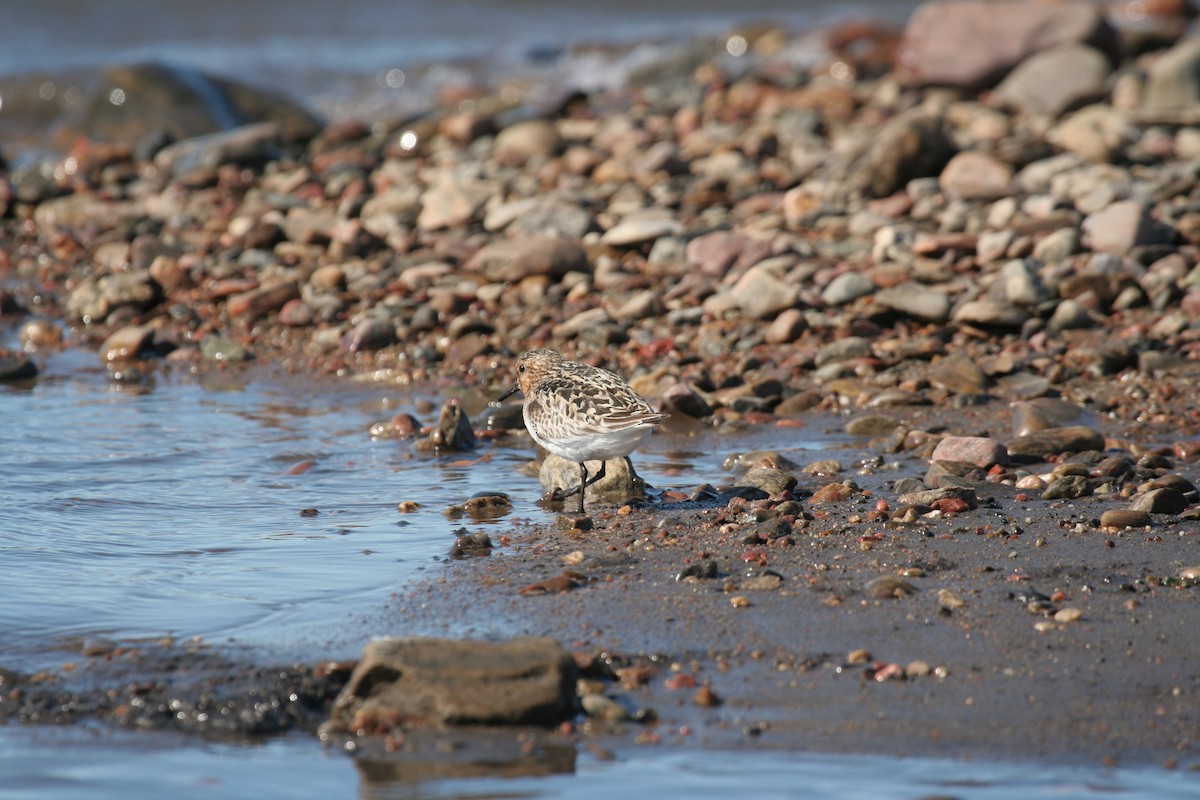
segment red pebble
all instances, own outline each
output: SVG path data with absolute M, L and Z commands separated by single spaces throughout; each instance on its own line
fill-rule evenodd
M 672 676 L 665 682 L 666 688 L 674 690 L 679 689 L 689 689 L 697 687 L 695 677 L 689 674 L 680 673 Z

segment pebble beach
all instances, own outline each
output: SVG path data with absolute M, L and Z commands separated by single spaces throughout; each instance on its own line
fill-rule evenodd
M 1200 766 L 1196 596 L 1200 582 L 1200 189 L 1200 44 L 1190 4 L 930 0 L 900 26 L 854 21 L 801 32 L 763 24 L 678 46 L 603 89 L 471 81 L 438 87 L 435 106 L 398 117 L 325 119 L 301 105 L 228 78 L 206 77 L 205 103 L 178 91 L 197 79 L 158 64 L 108 68 L 79 107 L 53 116 L 39 155 L 0 143 L 0 320 L 19 345 L 0 352 L 0 382 L 36 381 L 41 356 L 68 346 L 93 349 L 112 383 L 136 385 L 159 372 L 245 372 L 426 390 L 444 401 L 424 418 L 399 414 L 371 432 L 406 448 L 479 455 L 498 442 L 526 444 L 547 491 L 563 467 L 541 457 L 520 423 L 520 404 L 487 405 L 515 380 L 515 356 L 535 346 L 617 372 L 669 419 L 660 434 L 730 454 L 723 474 L 699 476 L 691 492 L 648 490 L 631 470 L 587 491 L 589 509 L 458 541 L 458 562 L 453 580 L 411 586 L 387 613 L 430 617 L 415 633 L 452 634 L 448 621 L 491 606 L 528 636 L 551 636 L 572 654 L 584 717 L 547 735 L 609 747 L 615 742 L 1152 763 L 1174 769 Z M 245 678 L 256 691 L 301 692 L 316 711 L 282 716 L 254 733 L 316 729 L 351 668 L 314 662 L 284 676 Z M 55 692 L 13 676 L 1 682 L 0 718 L 48 722 Z M 771 438 L 808 428 L 836 435 L 840 449 L 805 457 L 770 446 Z M 142 713 L 96 695 L 83 716 L 123 724 Z M 456 510 L 465 518 L 507 512 L 500 486 Z M 48 116 L 17 82 L 6 90 L 4 108 Z M 355 717 L 321 729 L 332 739 L 353 735 Z M 161 668 L 152 654 L 111 680 Z M 161 683 L 162 701 L 200 689 Z

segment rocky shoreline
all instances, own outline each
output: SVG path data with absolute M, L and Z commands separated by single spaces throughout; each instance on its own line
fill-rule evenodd
M 798 64 L 793 33 L 749 30 L 639 73 L 621 90 L 525 103 L 469 86 L 446 92 L 439 111 L 397 122 L 319 121 L 299 108 L 232 87 L 221 88 L 247 124 L 230 130 L 163 130 L 157 120 L 105 115 L 60 126 L 65 155 L 3 173 L 0 191 L 0 322 L 17 330 L 23 349 L 0 353 L 0 380 L 34 380 L 39 352 L 69 345 L 96 347 L 113 381 L 140 382 L 156 370 L 243 369 L 242 363 L 460 394 L 436 425 L 399 417 L 377 432 L 454 449 L 522 435 L 511 408 L 470 425 L 462 414 L 511 378 L 512 355 L 538 345 L 620 371 L 674 419 L 669 436 L 709 436 L 838 420 L 862 447 L 808 463 L 767 451 L 733 462 L 737 482 L 569 519 L 561 529 L 513 530 L 517 548 L 464 563 L 453 595 L 437 585 L 414 588 L 413 600 L 450 618 L 469 602 L 509 608 L 530 634 L 551 635 L 576 654 L 585 698 L 625 687 L 616 708 L 594 699 L 596 727 L 638 725 L 637 740 L 973 755 L 1108 758 L 1195 765 L 1197 740 L 1195 597 L 1200 416 L 1196 411 L 1200 228 L 1199 45 L 1184 2 L 1102 9 L 1088 2 L 927 2 L 901 32 L 854 24 L 823 32 L 825 57 Z M 22 678 L 5 676 L 5 717 L 37 718 Z M 127 69 L 105 76 L 132 88 L 172 78 L 168 71 Z M 660 724 L 631 723 L 620 709 L 654 707 Z M 795 639 L 795 603 L 805 603 L 807 628 Z

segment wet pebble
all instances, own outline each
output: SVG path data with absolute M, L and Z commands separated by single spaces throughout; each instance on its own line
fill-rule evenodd
M 769 496 L 776 495 L 794 488 L 797 480 L 789 473 L 773 467 L 758 467 L 748 471 L 735 485 L 739 487 L 757 489 Z
M 718 570 L 717 565 L 712 559 L 703 559 L 685 566 L 676 576 L 676 581 L 695 580 L 706 580 L 715 579 L 718 575 Z
M 450 557 L 455 558 L 490 555 L 494 544 L 485 532 L 475 532 L 473 533 L 465 533 L 456 537 L 455 541 L 450 550 Z
M 887 575 L 876 578 L 868 582 L 865 588 L 868 595 L 877 599 L 896 599 L 910 596 L 916 592 L 917 588 L 909 582 L 899 577 Z
M 1041 494 L 1043 500 L 1074 499 L 1089 496 L 1094 492 L 1092 484 L 1086 477 L 1079 475 L 1066 475 L 1053 480 Z
M 1044 429 L 1014 438 L 1007 443 L 1007 448 L 1011 456 L 1040 458 L 1061 453 L 1104 449 L 1104 437 L 1100 432 L 1088 426 L 1074 425 L 1074 426 Z
M 437 451 L 463 451 L 473 449 L 476 445 L 476 438 L 467 415 L 457 401 L 451 400 L 442 407 L 438 420 L 427 438 L 423 443 L 426 449 Z
M 252 357 L 249 350 L 239 342 L 216 334 L 208 334 L 201 340 L 200 349 L 201 355 L 208 360 L 219 362 L 235 363 L 247 361 Z
M 1133 528 L 1141 528 L 1151 524 L 1152 520 L 1149 511 L 1130 509 L 1110 509 L 1102 513 L 1100 520 L 1101 527 L 1122 529 Z
M 1133 498 L 1129 506 L 1130 511 L 1175 515 L 1180 514 L 1188 508 L 1188 502 L 1183 493 L 1176 489 L 1170 488 L 1157 488 L 1143 493 Z
M 900 420 L 888 415 L 876 414 L 869 414 L 855 418 L 846 424 L 846 433 L 853 436 L 878 436 L 886 434 L 900 426 Z
M 35 363 L 23 355 L 0 349 L 0 382 L 15 382 L 33 379 L 37 376 L 38 370 Z
M 987 437 L 947 436 L 938 443 L 931 456 L 932 460 L 963 462 L 984 468 L 997 464 L 1008 464 L 1008 451 L 1000 441 Z

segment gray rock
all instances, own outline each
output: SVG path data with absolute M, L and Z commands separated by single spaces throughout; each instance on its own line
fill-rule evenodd
M 1012 230 L 1005 229 L 994 231 L 985 231 L 979 235 L 976 246 L 976 259 L 979 264 L 989 264 L 999 260 L 1005 256 L 1016 235 Z
M 1058 331 L 1088 328 L 1094 326 L 1096 322 L 1086 308 L 1073 299 L 1067 299 L 1058 303 L 1046 326 L 1052 331 Z
M 1017 437 L 1006 444 L 1011 457 L 1030 457 L 1042 459 L 1049 456 L 1067 452 L 1079 452 L 1091 450 L 1104 450 L 1104 437 L 1100 432 L 1088 426 L 1075 426 L 1047 429 Z
M 1024 259 L 1015 259 L 1007 262 L 1002 268 L 996 281 L 993 285 L 993 299 L 1019 306 L 1030 307 L 1044 303 L 1053 296 L 1043 282 L 1034 263 Z
M 1033 252 L 1033 258 L 1044 264 L 1055 264 L 1064 260 L 1078 251 L 1080 246 L 1080 234 L 1077 228 L 1070 227 L 1060 229 L 1047 235 L 1036 243 Z
M 704 275 L 715 277 L 724 277 L 732 271 L 739 272 L 764 260 L 770 255 L 770 243 L 766 241 L 735 231 L 714 231 L 696 237 L 689 241 L 686 248 L 687 263 Z
M 1004 445 L 998 440 L 988 437 L 947 436 L 938 443 L 931 456 L 931 460 L 937 460 L 963 462 L 985 469 L 997 464 L 1008 464 L 1008 452 Z
M 148 270 L 139 272 L 119 273 L 84 280 L 70 295 L 67 302 L 67 309 L 69 313 L 86 324 L 103 322 L 118 309 L 127 308 L 139 313 L 147 311 L 162 300 L 161 288 L 150 276 Z
M 989 385 L 989 380 L 977 363 L 969 357 L 962 355 L 949 355 L 935 362 L 928 370 L 928 379 L 932 383 L 956 394 L 975 395 L 985 393 Z
M 577 670 L 572 656 L 551 638 L 524 638 L 501 642 L 409 638 L 376 640 L 367 645 L 350 678 L 333 705 L 329 725 L 332 729 L 351 732 L 362 729 L 379 734 L 404 725 L 553 725 L 570 718 L 575 711 Z
M 622 322 L 631 322 L 660 315 L 665 310 L 661 299 L 661 292 L 649 289 L 635 293 L 624 302 L 612 309 L 611 314 L 613 319 Z
M 1164 115 L 1186 112 L 1194 112 L 1200 101 L 1200 39 L 1192 37 L 1181 42 L 1150 63 L 1143 102 L 1143 110 L 1151 114 Z
M 1093 486 L 1087 477 L 1079 475 L 1066 475 L 1054 479 L 1041 494 L 1041 498 L 1045 500 L 1066 499 L 1075 499 L 1093 495 Z
M 1031 54 L 1067 43 L 1092 43 L 1108 51 L 1115 43 L 1115 37 L 1100 8 L 1085 0 L 1068 0 L 1051 3 L 1026 0 L 998 3 L 987 0 L 934 0 L 919 5 L 908 21 L 900 47 L 899 59 L 911 73 L 911 80 L 916 83 L 978 88 L 990 85 Z
M 732 454 L 726 458 L 722 464 L 722 469 L 734 472 L 743 472 L 762 467 L 767 467 L 787 471 L 798 469 L 798 464 L 780 453 L 770 450 L 758 450 Z
M 1150 490 L 1134 497 L 1131 501 L 1129 506 L 1130 510 L 1166 514 L 1179 514 L 1188 508 L 1188 501 L 1184 494 L 1175 488 L 1165 487 Z
M 132 325 L 122 327 L 111 334 L 101 346 L 99 351 L 102 362 L 108 363 L 136 358 L 152 343 L 154 336 L 154 329 L 146 325 Z
M 1052 428 L 1072 427 L 1082 425 L 1091 425 L 1091 416 L 1086 409 L 1068 401 L 1056 398 L 1039 397 L 1034 399 L 1014 404 L 1013 409 L 1013 428 L 1016 436 L 1023 436 Z
M 991 95 L 992 99 L 1028 114 L 1057 116 L 1073 107 L 1102 97 L 1105 90 L 1105 81 L 1112 70 L 1107 57 L 1096 49 L 1078 44 L 1065 44 L 1032 55 L 1020 63 L 1001 83 Z
M 549 237 L 531 237 L 513 239 L 495 240 L 486 245 L 467 261 L 466 270 L 481 272 L 491 282 L 518 282 L 531 275 L 545 275 L 558 278 L 569 272 L 591 272 L 586 253 L 577 242 L 565 239 Z
M 211 333 L 204 335 L 200 345 L 200 351 L 203 358 L 213 361 L 235 363 L 246 361 L 250 359 L 251 355 L 245 346 L 234 340 Z
M 614 247 L 624 247 L 637 246 L 647 242 L 652 242 L 663 237 L 674 237 L 683 233 L 683 225 L 668 212 L 658 209 L 649 209 L 628 215 L 601 236 L 601 242 Z
M 760 490 L 768 496 L 776 495 L 785 491 L 789 491 L 796 486 L 797 481 L 791 474 L 783 470 L 771 467 L 757 467 L 746 472 L 737 482 L 734 486 Z
M 1069 115 L 1046 133 L 1047 141 L 1086 160 L 1102 163 L 1112 161 L 1128 146 L 1137 139 L 1138 131 L 1123 114 L 1107 105 L 1099 104 L 1086 107 Z
M 516 122 L 502 129 L 495 137 L 493 155 L 498 163 L 508 166 L 520 166 L 536 159 L 545 159 L 557 153 L 562 145 L 561 137 L 552 122 L 542 119 L 530 119 Z
M 989 300 L 972 300 L 960 304 L 952 313 L 952 321 L 988 327 L 1019 329 L 1030 318 L 1030 314 L 1023 309 L 1006 302 L 997 302 Z
M 905 493 L 898 496 L 898 503 L 902 506 L 930 506 L 939 500 L 952 499 L 961 500 L 967 504 L 969 508 L 976 508 L 978 504 L 978 498 L 975 489 L 967 487 L 946 487 L 937 489 L 919 490 Z
M 505 230 L 512 236 L 535 237 L 558 237 L 575 240 L 581 239 L 594 225 L 592 215 L 577 203 L 557 196 L 536 196 L 511 201 L 487 212 L 483 221 L 484 229 L 491 231 Z
M 1134 247 L 1170 242 L 1173 231 L 1156 222 L 1149 204 L 1136 200 L 1126 200 L 1117 202 L 1087 216 L 1082 223 L 1085 245 L 1092 250 L 1126 256 Z
M 374 351 L 390 346 L 397 341 L 395 325 L 390 319 L 370 318 L 360 322 L 343 337 L 343 348 L 350 353 Z
M 795 307 L 798 297 L 797 288 L 785 283 L 765 267 L 752 267 L 741 277 L 731 290 L 732 298 L 747 316 L 757 319 L 771 319 L 784 310 Z
M 887 434 L 901 426 L 901 421 L 889 415 L 877 414 L 868 414 L 856 417 L 848 422 L 845 428 L 847 434 L 854 436 L 879 436 Z
M 835 340 L 824 345 L 819 349 L 815 358 L 815 364 L 819 367 L 828 364 L 871 357 L 873 353 L 870 343 L 865 337 L 850 336 Z
M 605 476 L 586 489 L 585 501 L 601 500 L 606 502 L 621 503 L 645 498 L 645 483 L 636 473 L 628 457 L 605 461 Z M 539 478 L 543 492 L 562 491 L 570 490 L 579 484 L 580 476 L 578 464 L 562 458 L 554 454 L 548 454 L 540 467 Z M 601 462 L 595 461 L 585 464 L 589 476 L 595 475 L 600 470 Z M 568 502 L 576 501 L 573 496 Z
M 155 165 L 170 175 L 183 176 L 196 172 L 211 171 L 222 165 L 231 164 L 246 166 L 257 166 L 283 157 L 281 130 L 277 124 L 268 122 L 255 124 L 187 139 L 165 147 L 156 154 L 154 159 Z
M 946 129 L 943 118 L 919 108 L 905 112 L 886 123 L 871 139 L 871 143 L 863 157 L 854 160 L 844 183 L 852 191 L 870 197 L 885 197 L 901 189 L 913 179 L 938 175 L 953 155 L 956 149 Z
M 883 306 L 917 319 L 937 323 L 946 322 L 950 317 L 953 302 L 949 295 L 926 285 L 913 282 L 908 282 L 883 289 L 877 292 L 874 299 Z
M 872 293 L 878 288 L 871 280 L 860 272 L 850 271 L 841 274 L 834 278 L 824 289 L 821 296 L 823 301 L 830 306 L 840 306 Z
M 939 175 L 939 184 L 945 194 L 952 198 L 982 200 L 992 200 L 1010 195 L 1013 190 L 1013 171 L 1010 165 L 987 153 L 976 151 L 963 151 L 953 156 Z
M 764 340 L 770 344 L 777 344 L 793 342 L 807 329 L 807 322 L 802 311 L 796 308 L 782 310 L 763 334 Z
M 65 142 L 79 135 L 88 139 L 114 141 L 133 146 L 149 135 L 162 132 L 176 142 L 258 123 L 271 123 L 276 136 L 288 141 L 308 141 L 320 131 L 322 122 L 308 110 L 282 97 L 251 86 L 194 70 L 179 64 L 116 65 L 105 69 L 91 83 L 84 99 L 61 116 L 55 123 L 55 135 Z M 112 100 L 114 92 L 121 92 L 122 102 L 116 105 Z
M 437 230 L 464 225 L 474 220 L 484 205 L 496 192 L 495 187 L 469 173 L 447 170 L 421 196 L 421 211 L 416 221 L 422 230 Z

